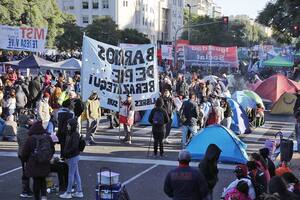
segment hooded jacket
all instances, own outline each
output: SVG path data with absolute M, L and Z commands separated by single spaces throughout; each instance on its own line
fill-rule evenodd
M 208 184 L 208 187 L 211 192 L 212 192 L 213 189 L 218 181 L 218 171 L 217 164 L 219 157 L 221 153 L 221 149 L 216 145 L 214 144 L 210 144 L 207 149 L 203 160 L 199 163 L 199 169 L 204 175 Z
M 25 173 L 27 177 L 44 177 L 48 175 L 50 171 L 50 161 L 46 163 L 37 163 L 31 155 L 36 147 L 36 139 L 32 136 L 35 135 L 42 135 L 46 133 L 46 131 L 43 127 L 41 122 L 39 121 L 32 125 L 29 130 L 28 135 L 29 133 L 29 137 L 26 142 L 23 149 L 22 150 L 22 154 L 21 156 L 24 161 L 27 162 L 25 169 Z M 55 152 L 54 145 L 50 136 L 49 135 L 45 135 L 49 141 L 51 145 L 51 150 L 54 155 Z
M 274 176 L 270 181 L 269 186 L 269 191 L 271 194 L 278 193 L 280 197 L 280 200 L 295 200 L 300 199 L 295 194 L 287 190 L 287 187 L 285 183 L 282 178 L 278 176 Z
M 24 92 L 23 91 L 22 87 L 19 84 L 16 89 L 16 107 L 19 108 L 24 108 L 27 103 L 27 98 Z
M 162 98 L 158 98 L 156 102 L 155 107 L 151 112 L 148 119 L 149 121 L 152 125 L 152 132 L 155 133 L 164 133 L 166 132 L 166 128 L 165 126 L 169 121 L 170 120 L 168 115 L 166 111 L 163 107 L 164 106 L 164 102 Z M 162 112 L 162 113 L 164 117 L 163 121 L 163 125 L 157 125 L 153 124 L 153 119 L 155 112 Z
M 77 120 L 75 119 L 70 119 L 69 121 L 68 119 L 68 124 L 72 127 L 70 128 L 72 129 L 68 130 L 65 144 L 64 153 L 64 157 L 68 159 L 72 158 L 79 155 L 80 154 L 79 145 L 80 135 L 77 130 L 78 124 Z

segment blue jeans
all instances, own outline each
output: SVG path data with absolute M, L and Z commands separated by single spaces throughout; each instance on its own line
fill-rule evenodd
M 80 155 L 76 156 L 67 160 L 69 170 L 68 175 L 68 182 L 67 193 L 71 193 L 72 191 L 72 187 L 74 184 L 74 180 L 76 183 L 76 192 L 82 192 L 81 181 L 81 179 L 79 173 L 78 163 L 80 158 L 79 156 Z
M 197 126 L 183 126 L 182 133 L 182 148 L 185 148 L 187 141 L 187 136 L 189 130 L 191 132 L 191 136 L 193 136 L 197 134 Z

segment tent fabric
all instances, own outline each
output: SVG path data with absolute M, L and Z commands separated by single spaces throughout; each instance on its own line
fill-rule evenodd
M 148 121 L 151 111 L 152 110 L 146 110 L 140 122 L 139 121 L 139 125 L 151 126 L 150 122 Z M 175 110 L 172 114 L 172 128 L 179 128 L 180 126 L 180 120 L 178 115 L 176 111 Z
M 227 100 L 232 110 L 232 115 L 233 113 L 232 119 L 232 123 L 230 128 L 234 133 L 239 134 L 251 133 L 251 131 L 248 117 L 245 111 L 242 107 L 242 106 L 232 99 L 230 98 L 227 99 Z
M 251 98 L 252 99 L 257 103 L 255 104 L 261 104 L 264 108 L 264 104 L 262 99 L 258 94 L 253 91 L 249 90 L 243 90 L 244 94 Z
M 273 103 L 277 101 L 283 93 L 287 92 L 290 93 L 296 93 L 299 89 L 300 91 L 300 84 L 289 79 L 285 76 L 281 74 L 276 74 L 263 81 L 258 87 L 255 91 L 258 95 L 264 99 L 270 100 Z
M 48 61 L 35 55 L 31 55 L 21 60 L 18 64 L 18 68 L 29 68 L 33 69 L 36 68 L 40 68 L 41 66 L 53 63 L 53 62 Z
M 250 90 L 255 91 L 256 89 L 263 81 L 257 80 L 259 81 L 255 81 L 257 82 L 253 84 L 248 84 L 248 86 L 247 86 Z
M 240 140 L 232 131 L 220 125 L 213 125 L 207 127 L 203 129 L 196 135 L 192 138 L 188 145 L 186 149 L 191 153 L 192 160 L 198 161 L 204 158 L 205 153 L 207 148 L 210 144 L 216 144 L 222 151 L 219 158 L 219 162 L 232 163 L 240 163 L 245 164 L 248 160 L 248 156 L 246 152 L 247 145 Z
M 284 93 L 272 107 L 270 113 L 276 115 L 278 114 L 279 115 L 283 114 L 288 115 L 293 115 L 294 113 L 293 109 L 297 99 L 296 95 L 289 93 Z
M 287 60 L 280 56 L 277 56 L 269 60 L 263 62 L 264 66 L 277 67 L 291 67 L 295 64 L 294 63 Z
M 232 96 L 232 97 L 235 101 L 241 105 L 244 110 L 247 110 L 247 108 L 256 108 L 256 101 L 250 97 L 245 94 L 244 91 L 236 91 Z
M 82 62 L 79 60 L 74 58 L 70 58 L 70 59 L 65 60 L 55 63 L 47 64 L 42 66 L 42 68 L 56 70 L 80 70 L 82 65 Z

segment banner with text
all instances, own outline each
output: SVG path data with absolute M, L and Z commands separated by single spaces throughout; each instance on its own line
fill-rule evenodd
M 45 44 L 46 40 L 47 30 L 46 28 L 26 27 L 15 27 L 3 25 L 0 25 L 0 49 L 1 49 L 13 50 L 20 51 L 43 52 L 45 48 Z
M 173 60 L 173 54 L 172 56 L 173 46 L 171 45 L 161 45 L 162 59 Z
M 83 52 L 82 81 L 83 83 L 82 92 L 83 99 L 87 100 L 93 91 L 97 92 L 100 98 L 101 107 L 115 111 L 119 111 L 120 96 L 123 103 L 126 99 L 127 94 L 131 94 L 134 102 L 135 102 L 135 110 L 146 110 L 151 109 L 154 107 L 156 100 L 159 96 L 158 71 L 156 57 L 156 48 L 150 44 L 121 48 L 103 43 L 97 41 L 88 37 L 84 36 L 83 41 Z
M 222 47 L 207 45 L 188 45 L 184 46 L 184 55 L 185 65 L 188 66 L 211 67 L 225 67 L 238 68 L 238 60 L 237 47 Z

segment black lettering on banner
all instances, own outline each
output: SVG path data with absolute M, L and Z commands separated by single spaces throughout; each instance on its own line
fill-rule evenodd
M 148 83 L 141 83 L 142 87 L 142 93 L 148 93 Z
M 106 52 L 106 59 L 108 63 L 113 64 L 114 64 L 115 52 L 116 51 L 112 48 L 108 48 Z
M 154 80 L 150 81 L 149 82 L 149 92 L 154 92 L 155 90 L 155 84 Z
M 90 73 L 89 84 L 92 84 L 93 75 L 91 74 Z
M 105 53 L 105 48 L 102 46 L 98 45 L 99 50 L 98 53 L 98 57 L 103 61 L 105 61 L 105 57 L 104 57 L 103 53 Z
M 112 71 L 112 75 L 115 77 L 111 80 L 114 81 L 112 82 L 119 83 L 120 77 L 120 70 L 114 69 Z
M 124 93 L 125 91 L 125 94 L 129 94 L 129 84 L 123 84 L 124 90 L 123 95 Z
M 105 80 L 101 80 L 100 89 L 101 90 L 105 90 L 106 88 L 106 81 Z
M 118 101 L 108 98 L 107 100 L 107 104 L 110 105 L 115 106 L 113 107 L 118 107 Z
M 154 78 L 154 67 L 155 66 L 152 65 L 148 66 L 147 71 L 147 76 L 150 78 Z
M 137 76 L 136 81 L 145 81 L 146 79 L 146 71 L 145 67 L 138 67 L 140 68 L 136 68 L 136 78 Z
M 100 83 L 101 79 L 96 77 L 94 79 L 94 86 L 96 87 L 100 87 Z
M 156 98 L 147 98 L 149 99 L 137 100 L 135 102 L 135 106 L 139 107 L 142 106 L 154 105 L 156 101 Z
M 136 94 L 141 94 L 141 85 L 142 84 L 138 83 L 136 85 Z
M 129 50 L 127 51 L 125 51 L 125 56 L 124 54 L 125 60 L 125 65 L 132 65 L 132 56 L 133 52 Z
M 146 58 L 148 62 L 150 62 L 154 60 L 154 47 L 150 47 L 152 48 L 147 49 L 147 57 Z
M 134 85 L 132 84 L 130 84 L 130 86 L 129 93 L 132 94 L 136 94 Z
M 133 69 L 128 69 L 126 70 L 125 71 L 125 78 L 129 78 L 129 82 L 133 82 Z
M 107 82 L 107 84 L 106 91 L 111 92 L 112 90 L 112 82 Z
M 142 52 L 141 50 L 137 50 L 134 58 L 133 63 L 135 65 L 140 64 L 144 64 L 145 63 Z

